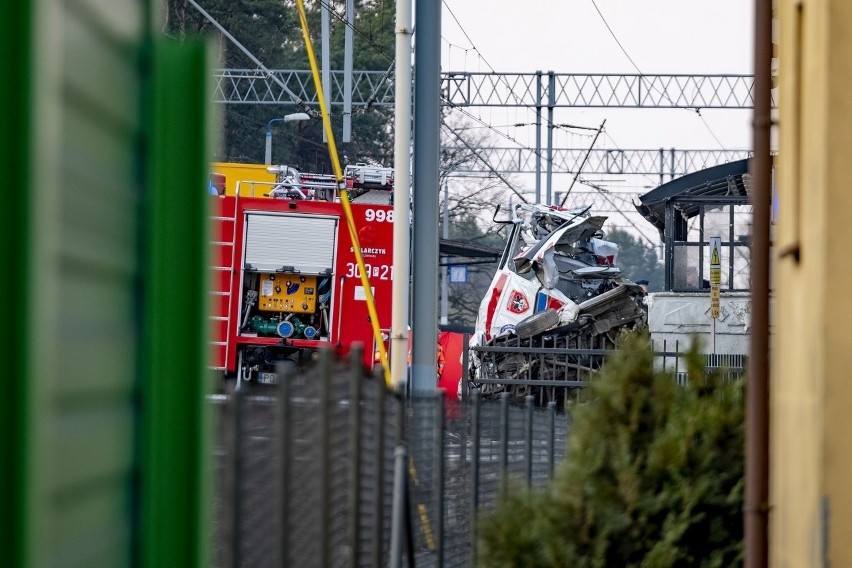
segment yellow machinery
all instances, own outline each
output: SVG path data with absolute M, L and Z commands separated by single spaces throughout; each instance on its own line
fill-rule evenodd
M 317 286 L 317 277 L 290 273 L 260 273 L 260 289 L 258 309 L 264 311 L 269 311 L 295 313 L 308 313 L 313 314 L 316 310 Z

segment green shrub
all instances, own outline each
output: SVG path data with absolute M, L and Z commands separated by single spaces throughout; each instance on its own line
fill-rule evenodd
M 496 512 L 480 522 L 478 555 L 483 566 L 660 567 L 683 566 L 729 567 L 741 564 L 744 443 L 743 381 L 723 381 L 716 375 L 705 375 L 701 357 L 694 348 L 687 358 L 689 387 L 677 386 L 670 375 L 653 372 L 653 355 L 646 335 L 626 337 L 621 351 L 608 362 L 591 389 L 592 401 L 576 407 L 568 455 L 551 484 L 538 492 L 511 485 Z

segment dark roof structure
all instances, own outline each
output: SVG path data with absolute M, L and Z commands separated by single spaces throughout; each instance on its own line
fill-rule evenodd
M 705 197 L 748 196 L 747 180 L 748 158 L 737 161 L 719 165 L 686 175 L 666 183 L 639 197 L 640 203 L 636 207 L 639 212 L 663 234 L 665 226 L 666 202 L 675 197 Z M 680 207 L 682 216 L 689 218 L 698 213 L 698 207 L 686 205 Z
M 455 257 L 485 259 L 495 261 L 500 258 L 502 251 L 493 248 L 460 241 L 440 238 L 439 243 L 439 254 L 450 257 Z

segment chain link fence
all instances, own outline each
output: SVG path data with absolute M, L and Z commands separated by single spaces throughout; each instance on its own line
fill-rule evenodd
M 316 366 L 308 368 L 281 368 L 277 387 L 242 385 L 239 390 L 210 397 L 218 418 L 213 456 L 215 491 L 213 511 L 213 560 L 217 567 L 318 566 L 474 566 L 476 515 L 494 507 L 508 475 L 526 484 L 541 484 L 551 477 L 556 463 L 564 458 L 569 426 L 568 415 L 552 405 L 537 408 L 530 396 L 523 405 L 511 403 L 507 395 L 497 401 L 484 401 L 475 391 L 465 403 L 441 395 L 406 400 L 387 391 L 380 378 L 363 373 L 358 352 L 343 361 L 323 352 Z
M 209 398 L 216 409 L 216 442 L 212 452 L 216 498 L 213 504 L 213 564 L 220 568 L 291 566 L 347 567 L 352 566 L 414 566 L 463 567 L 476 565 L 476 522 L 478 515 L 495 507 L 510 478 L 529 486 L 544 484 L 553 476 L 556 465 L 565 458 L 570 428 L 570 406 L 565 399 L 473 388 L 462 402 L 442 394 L 411 399 L 388 392 L 381 378 L 364 373 L 358 350 L 347 359 L 337 359 L 329 352 L 321 352 L 318 363 L 308 368 L 279 367 L 277 387 L 242 384 L 239 390 Z M 658 344 L 654 364 L 681 382 L 687 380 L 681 344 Z M 707 371 L 724 371 L 734 381 L 744 372 L 744 356 L 703 356 Z M 612 351 L 580 349 L 576 356 L 606 356 Z M 526 357 L 539 357 L 534 348 Z

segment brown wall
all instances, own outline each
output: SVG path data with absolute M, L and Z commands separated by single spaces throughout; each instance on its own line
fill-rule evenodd
M 773 566 L 820 566 L 827 559 L 832 566 L 852 566 L 852 420 L 852 297 L 845 288 L 852 274 L 849 252 L 852 248 L 852 192 L 849 187 L 852 175 L 852 3 L 847 0 L 778 0 L 776 15 L 779 67 L 779 157 L 777 169 L 778 223 L 775 228 L 775 252 L 799 248 L 798 262 L 792 254 L 773 258 L 774 320 L 772 341 L 771 410 L 771 557 Z

